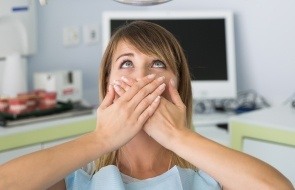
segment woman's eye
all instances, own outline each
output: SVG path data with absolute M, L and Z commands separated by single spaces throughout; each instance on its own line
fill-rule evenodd
M 156 60 L 155 62 L 154 60 L 153 67 L 158 68 L 166 68 L 166 66 L 162 61 Z
M 122 65 L 121 63 L 121 68 L 128 68 L 133 67 L 133 63 L 130 61 L 123 61 Z

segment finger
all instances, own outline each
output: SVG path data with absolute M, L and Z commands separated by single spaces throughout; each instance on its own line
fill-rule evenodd
M 157 96 L 148 108 L 138 117 L 138 122 L 140 126 L 141 124 L 141 126 L 145 124 L 143 123 L 147 123 L 146 122 L 154 113 L 158 107 L 160 103 L 161 97 L 159 96 Z
M 152 82 L 143 87 L 134 97 L 130 103 L 129 105 L 131 109 L 136 109 L 136 108 L 143 100 L 146 102 L 145 98 L 151 94 L 156 93 L 157 96 L 162 94 L 162 90 L 164 90 L 166 85 L 164 82 L 165 78 L 163 76 L 156 79 Z M 159 91 L 161 91 L 160 93 L 159 95 Z M 158 88 L 160 89 L 157 89 Z
M 112 83 L 115 84 L 121 87 L 125 92 L 129 90 L 132 85 L 136 82 L 137 82 L 137 81 L 133 79 L 128 77 L 123 76 L 122 75 L 121 80 L 116 80 Z M 119 94 L 120 96 L 123 94 Z
M 155 91 L 150 94 L 140 102 L 136 108 L 134 110 L 134 115 L 135 117 L 139 117 L 157 98 L 159 96 L 164 92 L 166 85 L 164 82 L 163 84 L 158 87 Z
M 128 84 L 123 81 L 120 81 L 120 86 L 123 90 L 124 89 L 125 92 L 129 90 L 131 87 L 132 86 Z
M 121 100 L 124 101 L 125 101 L 129 102 L 142 88 L 146 86 L 153 81 L 154 81 L 155 75 L 156 74 L 152 74 L 150 75 L 149 75 L 145 77 L 140 81 L 135 83 L 134 84 L 124 95 L 125 96 L 121 96 Z
M 176 81 L 174 79 L 170 79 L 169 86 L 169 91 L 171 98 L 172 102 L 178 107 L 182 107 L 183 105 L 182 99 L 181 98 L 176 87 Z
M 115 93 L 114 89 L 112 85 L 110 85 L 109 84 L 107 93 L 100 106 L 103 110 L 104 109 L 110 106 L 113 102 L 115 97 Z
M 121 77 L 121 78 L 123 82 L 125 82 L 127 85 L 132 86 L 136 81 L 137 83 L 137 80 L 124 76 Z
M 122 96 L 125 92 L 125 90 L 120 86 L 116 84 L 112 85 L 114 86 L 114 89 L 116 93 L 120 96 Z

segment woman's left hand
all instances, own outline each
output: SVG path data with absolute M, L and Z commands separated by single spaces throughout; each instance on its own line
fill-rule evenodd
M 161 96 L 160 104 L 155 112 L 148 120 L 145 124 L 144 127 L 145 132 L 163 146 L 167 148 L 167 149 L 171 149 L 171 138 L 177 137 L 178 134 L 188 130 L 187 126 L 186 115 L 186 107 L 182 101 L 180 96 L 176 88 L 175 81 L 172 79 L 170 79 L 168 87 L 168 91 L 170 96 L 171 102 L 165 98 Z M 129 89 L 136 80 L 125 77 L 122 77 L 122 80 L 114 82 L 121 87 L 121 91 L 117 92 L 119 96 L 123 95 L 125 91 Z
M 145 124 L 144 129 L 146 133 L 167 149 L 171 149 L 173 145 L 171 143 L 172 138 L 175 138 L 180 133 L 188 130 L 187 126 L 186 115 L 186 107 L 182 101 L 180 96 L 176 88 L 175 82 L 171 79 L 170 79 L 168 87 L 169 94 L 171 98 L 171 102 L 161 96 L 161 100 L 160 104 L 155 112 Z

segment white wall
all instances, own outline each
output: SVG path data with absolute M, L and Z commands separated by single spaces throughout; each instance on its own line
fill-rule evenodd
M 288 98 L 291 94 L 295 92 L 295 85 L 293 84 L 295 80 L 295 13 L 294 9 L 295 5 L 295 0 L 289 0 L 280 1 L 276 0 L 229 0 L 225 1 L 215 0 L 174 0 L 166 4 L 148 7 L 136 7 L 120 4 L 110 0 L 89 0 L 85 1 L 79 0 L 50 0 L 48 6 L 44 7 L 38 6 L 39 32 L 39 52 L 30 59 L 29 70 L 30 74 L 39 71 L 74 68 L 82 69 L 84 76 L 83 81 L 85 97 L 93 104 L 97 104 L 97 77 L 99 62 L 101 55 L 101 44 L 93 46 L 87 46 L 82 43 L 75 47 L 69 48 L 62 47 L 62 28 L 65 26 L 81 26 L 88 23 L 94 23 L 101 24 L 101 12 L 105 10 L 186 10 L 233 10 L 235 17 L 236 51 L 237 65 L 238 91 L 253 89 L 262 95 L 274 105 L 280 104 Z

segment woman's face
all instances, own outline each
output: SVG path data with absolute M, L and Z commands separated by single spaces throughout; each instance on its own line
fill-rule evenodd
M 157 57 L 152 56 L 144 54 L 127 42 L 122 40 L 118 44 L 118 45 L 113 54 L 111 70 L 110 77 L 108 82 L 112 84 L 114 80 L 120 80 L 122 76 L 125 76 L 136 80 L 136 79 L 144 77 L 150 74 L 156 74 L 156 77 L 165 76 L 165 82 L 167 86 L 162 96 L 171 101 L 170 96 L 168 92 L 168 84 L 170 79 L 174 79 L 177 85 L 178 81 L 175 75 L 172 71 L 168 64 L 162 61 Z

